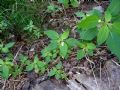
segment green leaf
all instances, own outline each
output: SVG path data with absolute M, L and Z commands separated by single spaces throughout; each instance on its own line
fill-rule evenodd
M 80 28 L 83 29 L 88 29 L 96 27 L 98 23 L 99 17 L 95 15 L 90 15 L 92 16 L 87 16 L 87 17 L 82 19 L 78 24 L 79 25 L 77 25 L 80 30 Z
M 120 12 L 120 0 L 112 0 L 107 10 L 108 11 L 113 15 L 111 16 L 115 16 L 119 14 Z
M 114 22 L 112 26 L 111 32 L 112 31 L 118 33 L 120 36 L 120 22 Z
M 56 67 L 57 69 L 61 69 L 62 67 L 62 62 L 61 62 L 57 64 Z
M 100 45 L 106 41 L 109 35 L 110 30 L 109 29 L 107 26 L 108 25 L 105 25 L 101 27 L 98 33 L 97 37 L 97 41 L 98 45 Z
M 57 70 L 58 69 L 54 68 L 49 72 L 48 76 L 50 76 L 50 77 L 55 75 L 57 71 Z
M 8 53 L 9 51 L 10 50 L 6 47 L 2 48 L 2 50 L 3 53 Z
M 116 55 L 119 59 L 120 61 L 120 35 L 114 32 L 111 32 L 111 33 L 107 41 L 107 45 L 111 52 Z
M 80 39 L 87 40 L 92 40 L 96 37 L 98 32 L 97 28 L 92 28 L 94 29 L 82 30 L 80 33 Z
M 62 41 L 63 40 L 68 38 L 69 34 L 69 30 L 65 31 L 64 32 L 61 36 Z
M 11 42 L 7 44 L 4 46 L 8 48 L 14 47 L 12 46 L 16 43 L 15 42 Z
M 79 60 L 83 58 L 84 56 L 85 58 L 85 51 L 82 49 L 78 51 L 77 54 L 77 59 Z
M 3 60 L 0 59 L 0 65 L 3 65 L 4 64 Z
M 58 46 L 58 44 L 56 40 L 52 40 L 50 44 L 48 46 L 49 51 L 56 49 Z
M 75 47 L 79 45 L 79 41 L 78 40 L 73 38 L 70 38 L 66 40 L 66 44 L 67 43 L 69 47 Z
M 9 67 L 5 65 L 3 65 L 2 67 L 3 71 L 2 69 L 2 74 L 4 79 L 8 79 L 9 75 Z
M 82 12 L 77 12 L 74 14 L 78 17 L 85 17 L 85 14 Z
M 66 56 L 68 51 L 68 47 L 66 43 L 64 42 L 62 42 L 60 46 L 60 56 L 62 56 L 62 58 L 66 58 L 64 57 Z
M 74 7 L 78 7 L 79 5 L 79 4 L 78 0 L 70 0 L 72 6 Z
M 29 64 L 26 68 L 27 71 L 32 71 L 34 68 L 34 64 Z
M 43 32 L 51 39 L 55 40 L 59 38 L 59 37 L 58 33 L 52 30 L 48 30 L 48 31 Z
M 112 16 L 110 12 L 108 11 L 106 11 L 105 14 L 105 20 L 106 22 L 110 22 L 112 18 Z
M 91 43 L 87 43 L 87 49 L 94 50 L 96 48 L 95 44 Z

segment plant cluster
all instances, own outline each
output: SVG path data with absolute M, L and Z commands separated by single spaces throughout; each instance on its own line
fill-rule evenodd
M 94 9 L 90 11 L 85 13 L 83 12 L 78 12 L 77 11 L 76 16 L 81 18 L 77 23 L 76 25 L 77 29 L 77 33 L 79 33 L 80 38 L 76 39 L 70 37 L 70 29 L 66 29 L 63 33 L 60 34 L 53 30 L 48 30 L 44 31 L 44 35 L 48 36 L 50 40 L 49 44 L 41 51 L 42 60 L 39 59 L 37 54 L 35 54 L 35 56 L 33 60 L 28 57 L 28 56 L 21 54 L 19 55 L 18 60 L 18 61 L 14 60 L 14 56 L 11 51 L 12 47 L 14 46 L 15 42 L 6 42 L 5 38 L 10 34 L 10 31 L 9 31 L 11 27 L 15 27 L 13 29 L 13 31 L 17 25 L 20 29 L 22 27 L 24 32 L 25 31 L 26 31 L 34 35 L 38 38 L 42 35 L 41 34 L 40 28 L 33 24 L 34 20 L 32 20 L 34 15 L 29 13 L 22 13 L 29 8 L 26 7 L 26 4 L 23 8 L 22 5 L 27 2 L 23 0 L 21 1 L 17 0 L 13 0 L 11 1 L 7 0 L 7 2 L 2 1 L 0 14 L 0 66 L 0 77 L 1 75 L 4 79 L 8 79 L 11 75 L 15 77 L 23 73 L 24 72 L 29 72 L 33 71 L 40 74 L 48 73 L 50 77 L 54 76 L 58 79 L 67 79 L 67 76 L 63 70 L 62 59 L 67 59 L 73 48 L 77 48 L 77 52 L 76 56 L 77 60 L 81 60 L 85 57 L 87 56 L 91 56 L 94 54 L 94 50 L 98 47 L 102 45 L 106 45 L 113 55 L 114 53 L 120 60 L 120 18 L 119 20 L 120 15 L 120 11 L 119 7 L 120 5 L 120 1 L 118 0 L 111 0 L 111 2 L 107 10 L 103 13 L 102 13 L 98 10 Z M 76 0 L 58 0 L 58 2 L 63 4 L 67 8 L 69 4 L 73 6 L 74 7 L 78 6 L 78 1 Z M 57 65 L 50 67 L 50 64 L 55 61 L 57 57 L 60 57 L 60 61 L 57 62 Z M 48 6 L 49 10 L 53 11 L 57 9 L 57 7 L 54 7 Z M 33 11 L 32 9 L 36 7 L 36 6 L 31 8 L 32 12 Z M 32 2 L 28 2 L 26 3 L 30 3 Z

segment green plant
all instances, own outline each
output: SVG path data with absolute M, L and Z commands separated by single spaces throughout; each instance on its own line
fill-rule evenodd
M 28 32 L 30 32 L 28 33 L 35 35 L 38 39 L 41 35 L 41 32 L 39 28 L 34 25 L 32 20 L 30 20 L 30 23 L 23 29 Z
M 62 9 L 58 6 L 53 4 L 50 4 L 47 8 L 47 12 L 56 12 L 61 10 Z
M 119 12 L 120 14 L 118 7 L 119 9 L 118 5 L 120 4 L 120 1 L 117 2 L 117 0 L 112 0 L 111 4 L 110 5 L 106 11 L 105 11 L 104 15 L 100 14 L 98 14 L 94 12 L 90 13 L 92 12 L 85 14 L 87 15 L 83 17 L 77 25 L 77 26 L 80 31 L 81 39 L 83 40 L 87 40 L 91 41 L 91 40 L 95 39 L 96 36 L 97 38 L 96 37 L 97 44 L 98 46 L 103 45 L 101 44 L 106 43 L 108 47 L 111 51 L 113 54 L 118 55 L 116 56 L 120 59 L 119 47 L 120 43 L 119 44 L 120 36 L 120 32 L 119 34 L 120 29 L 119 28 L 120 24 L 120 20 L 117 20 L 115 19 L 119 17 Z M 114 7 L 115 3 L 117 3 L 117 6 Z M 113 15 L 116 13 L 116 16 Z
M 44 73 L 46 70 L 47 65 L 44 61 L 40 61 L 37 55 L 34 57 L 34 61 L 27 64 L 26 69 L 28 71 L 36 70 L 35 71 L 36 73 L 40 73 L 38 72 Z
M 8 53 L 10 48 L 12 48 L 15 43 L 13 42 L 11 42 L 4 45 L 2 42 L 0 45 L 0 52 L 3 53 Z
M 78 61 L 79 60 L 86 56 L 87 55 L 93 56 L 91 55 L 93 55 L 93 51 L 96 47 L 96 45 L 92 43 L 83 41 L 82 42 L 81 41 L 79 45 L 80 49 L 79 51 L 78 49 L 77 56 Z
M 8 59 L 10 58 L 6 58 L 5 60 L 0 59 L 0 77 L 1 75 L 4 79 L 8 79 L 9 75 L 10 77 L 11 71 L 12 69 L 14 64 L 11 62 L 12 61 Z
M 46 31 L 45 30 L 45 34 L 51 39 L 50 43 L 46 48 L 42 50 L 42 56 L 46 58 L 46 60 L 47 58 L 49 62 L 50 60 L 57 57 L 57 55 L 59 55 L 63 58 L 66 58 L 68 54 L 70 51 L 70 47 L 75 46 L 77 46 L 78 42 L 79 43 L 76 39 L 72 38 L 68 38 L 69 36 L 69 30 L 64 31 L 62 35 L 61 33 L 60 36 L 57 32 L 50 30 Z
M 78 7 L 79 4 L 78 0 L 58 0 L 59 3 L 62 3 L 65 7 L 69 7 L 69 5 L 73 6 L 74 7 Z
M 48 74 L 50 77 L 55 76 L 56 79 L 67 79 L 67 77 L 66 73 L 62 70 L 63 68 L 61 61 L 60 63 L 59 63 L 54 67 L 50 70 L 49 74 Z

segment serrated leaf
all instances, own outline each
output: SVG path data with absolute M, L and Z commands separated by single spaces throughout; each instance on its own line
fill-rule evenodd
M 48 30 L 48 31 L 43 32 L 51 39 L 55 40 L 59 38 L 59 37 L 58 33 L 52 30 Z
M 66 31 L 65 30 L 61 36 L 62 41 L 63 40 L 68 38 L 69 34 L 69 30 Z
M 68 51 L 68 47 L 66 43 L 64 42 L 62 42 L 60 46 L 60 56 L 63 58 L 65 58 L 66 54 L 67 56 Z
M 85 51 L 82 49 L 78 51 L 77 54 L 77 59 L 79 60 L 83 58 L 84 56 L 85 58 Z
M 106 22 L 110 22 L 112 18 L 112 16 L 110 12 L 108 11 L 106 11 L 105 14 L 105 20 Z
M 111 32 L 111 33 L 107 41 L 107 45 L 111 52 L 116 55 L 119 59 L 120 61 L 120 35 L 114 32 Z
M 94 39 L 97 35 L 98 31 L 97 28 L 92 28 L 94 29 L 82 30 L 80 33 L 80 39 L 86 40 L 90 40 Z
M 66 44 L 67 43 L 69 47 L 75 47 L 79 45 L 79 41 L 78 40 L 73 38 L 70 38 L 66 40 Z
M 80 28 L 83 29 L 88 29 L 96 27 L 98 23 L 99 17 L 95 15 L 90 15 L 92 16 L 87 16 L 87 17 L 82 19 L 78 24 L 79 25 L 77 25 L 80 30 Z
M 106 41 L 109 35 L 110 30 L 109 29 L 107 26 L 108 25 L 103 25 L 105 26 L 102 26 L 98 33 L 97 37 L 97 41 L 98 45 L 100 45 Z

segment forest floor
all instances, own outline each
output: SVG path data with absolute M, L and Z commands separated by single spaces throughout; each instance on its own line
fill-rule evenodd
M 120 90 L 120 77 L 119 79 L 120 71 L 120 66 L 116 63 L 117 59 L 114 55 L 110 54 L 111 53 L 107 50 L 106 46 L 101 46 L 95 50 L 94 54 L 92 57 L 88 57 L 84 58 L 80 61 L 76 60 L 76 50 L 73 50 L 68 59 L 69 60 L 63 60 L 64 71 L 69 74 L 69 80 L 65 81 L 63 80 L 59 80 L 59 81 L 54 78 L 49 79 L 46 75 L 40 77 L 36 74 L 33 72 L 32 72 L 25 74 L 19 76 L 15 79 L 11 77 L 8 81 L 0 80 L 0 86 L 1 90 Z M 55 30 L 59 33 L 61 33 L 64 29 L 65 28 L 69 26 L 71 28 L 71 32 L 70 33 L 71 37 L 78 38 L 78 34 L 77 36 L 75 29 L 77 28 L 75 26 L 77 22 L 76 21 L 77 17 L 75 16 L 75 12 L 79 11 L 83 11 L 85 12 L 92 9 L 92 8 L 100 6 L 101 7 L 102 7 L 104 11 L 107 7 L 109 3 L 108 1 L 103 1 L 99 3 L 91 2 L 93 3 L 83 3 L 80 7 L 76 8 L 69 8 L 64 10 L 64 11 L 51 14 L 46 16 L 46 19 L 43 25 L 46 28 L 50 28 Z M 29 55 L 31 59 L 32 57 L 33 59 L 33 51 L 29 51 L 32 50 L 34 47 L 35 52 L 38 53 L 40 59 L 41 58 L 39 54 L 41 54 L 39 52 L 44 46 L 48 44 L 49 40 L 47 39 L 49 38 L 43 37 L 39 40 L 35 41 L 30 45 L 28 45 L 22 42 L 18 42 L 18 44 L 14 47 L 13 51 L 16 51 L 13 53 L 17 53 L 19 50 L 19 53 L 25 53 Z

